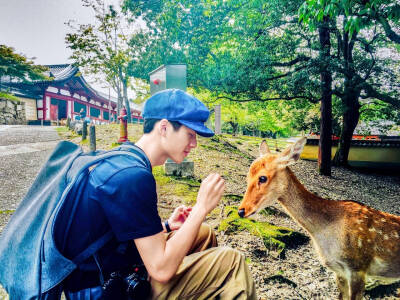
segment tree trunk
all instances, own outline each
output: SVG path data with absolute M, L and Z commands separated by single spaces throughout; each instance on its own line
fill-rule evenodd
M 123 88 L 123 96 L 124 102 L 127 112 L 128 119 L 128 123 L 132 123 L 132 117 L 130 107 L 129 98 L 128 100 L 127 84 L 127 80 L 123 79 L 125 80 L 122 80 Z
M 335 166 L 339 166 L 348 167 L 348 157 L 352 139 L 353 133 L 358 123 L 360 114 L 359 111 L 360 105 L 358 102 L 359 93 L 355 92 L 349 92 L 346 96 L 346 89 L 345 92 L 345 96 L 342 100 L 344 104 L 343 125 L 338 147 L 333 162 Z
M 331 45 L 330 41 L 329 18 L 325 16 L 323 22 L 319 28 L 320 52 L 321 68 L 321 72 L 320 76 L 321 80 L 321 110 L 320 133 L 318 160 L 318 165 L 319 173 L 322 175 L 331 176 L 331 162 L 332 140 L 332 75 L 329 67 L 330 51 Z
M 236 136 L 238 129 L 238 123 L 237 123 L 230 121 L 231 122 L 227 122 L 231 125 L 233 133 L 233 134 L 231 135 Z
M 343 47 L 342 51 L 343 53 L 345 73 L 344 90 L 343 95 L 341 98 L 344 110 L 343 113 L 343 122 L 342 129 L 338 146 L 333 162 L 334 166 L 339 166 L 348 167 L 348 157 L 350 149 L 353 133 L 358 123 L 360 115 L 359 108 L 360 110 L 360 105 L 358 101 L 360 93 L 360 90 L 357 86 L 359 82 L 354 79 L 355 75 L 355 71 L 353 68 L 353 59 L 352 54 L 357 33 L 354 34 L 350 40 L 349 35 L 344 29 L 343 40 Z
M 117 99 L 118 97 L 117 104 L 117 116 L 119 116 L 121 112 L 122 104 L 122 100 L 121 89 L 119 81 L 117 80 L 116 84 L 117 94 Z M 119 121 L 117 118 L 117 122 L 119 123 Z
M 119 67 L 118 71 L 119 75 L 119 79 L 122 85 L 123 95 L 123 100 L 127 113 L 128 120 L 127 118 L 128 123 L 130 123 L 132 122 L 132 118 L 131 114 L 130 105 L 128 98 L 127 86 L 128 84 L 128 78 L 126 74 L 124 75 L 121 68 Z

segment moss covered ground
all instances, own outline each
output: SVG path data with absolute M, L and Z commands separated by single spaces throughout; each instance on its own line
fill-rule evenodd
M 258 221 L 247 218 L 240 218 L 237 213 L 237 206 L 229 206 L 225 207 L 225 216 L 227 217 L 222 220 L 217 230 L 230 234 L 235 234 L 236 232 L 245 230 L 256 237 L 261 238 L 267 250 L 276 252 L 283 258 L 285 254 L 285 249 L 290 248 L 295 248 L 308 242 L 309 238 L 304 235 L 289 228 L 276 226 L 264 221 Z

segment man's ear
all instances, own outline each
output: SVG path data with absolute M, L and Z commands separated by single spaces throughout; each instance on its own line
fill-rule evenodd
M 295 163 L 299 160 L 301 152 L 302 152 L 307 140 L 307 138 L 305 137 L 301 137 L 296 143 L 289 147 L 283 152 L 279 155 L 279 157 L 277 161 L 280 166 L 283 167 L 289 166 Z
M 166 134 L 167 129 L 169 122 L 167 121 L 169 120 L 163 119 L 158 122 L 158 130 L 161 136 L 165 136 Z
M 259 147 L 259 151 L 260 157 L 264 156 L 265 154 L 269 154 L 270 152 L 268 145 L 266 141 L 267 140 L 263 140 L 260 145 Z

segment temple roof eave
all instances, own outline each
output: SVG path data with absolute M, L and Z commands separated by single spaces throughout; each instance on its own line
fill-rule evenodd
M 20 93 L 25 92 L 38 98 L 42 97 L 47 92 L 49 87 L 54 87 L 60 89 L 65 89 L 70 91 L 72 97 L 74 93 L 76 93 L 88 97 L 103 104 L 109 104 L 110 101 L 113 107 L 117 106 L 118 101 L 114 96 L 109 96 L 110 99 L 103 93 L 94 89 L 84 78 L 80 72 L 78 67 L 71 64 L 61 64 L 57 65 L 47 65 L 48 71 L 44 74 L 53 80 L 38 80 L 30 82 L 8 82 L 6 85 Z M 139 113 L 142 111 L 137 107 L 131 107 L 131 110 Z M 83 90 L 83 95 L 78 92 Z

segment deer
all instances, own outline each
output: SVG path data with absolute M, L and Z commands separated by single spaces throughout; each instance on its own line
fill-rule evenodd
M 344 200 L 340 201 L 325 199 L 308 191 L 295 175 L 289 166 L 297 162 L 306 142 L 307 138 L 303 137 L 280 153 L 275 154 L 271 153 L 265 140 L 260 143 L 260 156 L 251 164 L 247 177 L 247 188 L 238 210 L 239 217 L 248 217 L 277 201 L 283 208 L 309 235 L 320 262 L 335 273 L 336 281 L 339 291 L 339 299 L 348 299 L 355 300 L 362 299 L 366 287 L 371 288 L 381 284 L 391 284 L 400 280 L 400 217 L 370 207 L 355 201 Z

